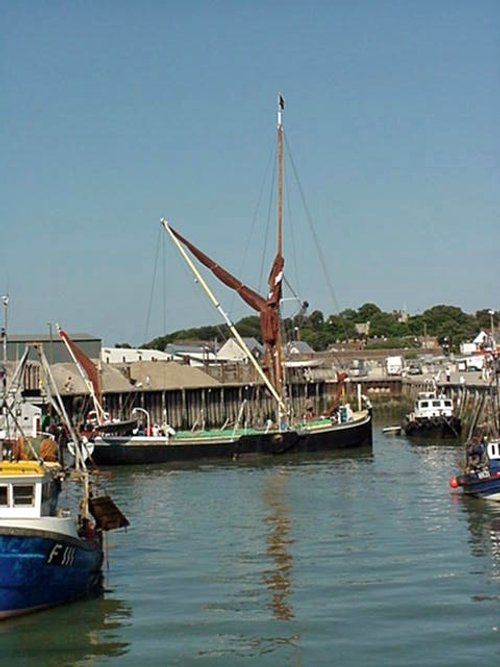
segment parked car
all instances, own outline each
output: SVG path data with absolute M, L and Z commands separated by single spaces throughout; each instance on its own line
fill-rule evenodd
M 419 375 L 423 373 L 422 369 L 420 365 L 416 363 L 410 363 L 407 369 L 407 373 L 410 375 Z

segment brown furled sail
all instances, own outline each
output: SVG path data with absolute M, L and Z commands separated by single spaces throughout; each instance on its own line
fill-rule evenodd
M 97 401 L 102 405 L 102 395 L 99 375 L 97 367 L 89 357 L 83 352 L 63 329 L 59 327 L 59 335 L 66 343 L 71 350 L 74 356 L 83 369 L 92 385 Z
M 179 241 L 204 265 L 208 268 L 226 285 L 237 292 L 246 303 L 259 313 L 265 306 L 266 302 L 264 298 L 252 289 L 246 286 L 238 279 L 200 250 L 178 232 L 170 225 L 170 230 Z
M 262 337 L 266 348 L 266 357 L 264 362 L 267 369 L 273 369 L 272 380 L 276 380 L 273 352 L 279 335 L 279 307 L 282 291 L 282 283 L 284 259 L 280 253 L 275 256 L 268 280 L 269 291 L 267 299 L 245 285 L 237 278 L 200 250 L 178 232 L 170 226 L 171 233 L 205 266 L 223 283 L 237 292 L 244 301 L 252 308 L 259 313 Z

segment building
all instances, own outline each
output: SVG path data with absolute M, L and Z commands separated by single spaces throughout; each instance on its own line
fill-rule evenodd
M 169 360 L 177 361 L 195 366 L 199 366 L 217 362 L 217 358 L 211 347 L 207 343 L 189 344 L 177 344 L 167 344 L 164 351 L 168 357 Z
M 62 363 L 72 361 L 64 343 L 57 333 L 51 331 L 47 334 L 30 334 L 8 335 L 6 348 L 8 361 L 18 362 L 23 354 L 28 344 L 41 344 L 49 363 Z M 101 355 L 102 339 L 86 333 L 69 333 L 70 337 L 87 356 L 92 359 L 99 359 Z M 37 356 L 32 353 L 31 358 Z
M 241 362 L 247 360 L 247 355 L 237 340 L 233 337 L 226 341 L 218 351 L 216 356 L 218 361 L 223 362 Z M 261 359 L 263 355 L 264 351 L 262 344 L 257 341 L 254 337 L 241 337 L 244 343 L 256 359 Z
M 289 341 L 285 347 L 285 353 L 287 356 L 296 355 L 310 355 L 314 354 L 314 350 L 309 344 L 304 341 Z
M 168 361 L 173 358 L 168 353 L 153 349 L 121 348 L 115 348 L 103 347 L 101 353 L 101 359 L 104 364 L 113 364 L 120 363 L 124 364 L 143 361 Z

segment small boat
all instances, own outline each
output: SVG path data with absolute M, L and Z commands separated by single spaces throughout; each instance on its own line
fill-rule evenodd
M 463 473 L 452 477 L 449 482 L 450 487 L 454 489 L 461 487 L 465 495 L 478 497 L 495 501 L 500 501 L 500 439 L 487 440 L 483 438 L 475 437 L 466 446 L 466 459 Z
M 402 420 L 401 427 L 402 432 L 408 436 L 413 437 L 442 438 L 451 437 L 459 438 L 461 432 L 461 419 L 455 414 L 453 400 L 444 394 L 434 390 L 430 391 L 419 392 L 415 401 L 413 411 Z
M 482 404 L 476 414 L 470 427 L 469 437 L 465 447 L 465 461 L 461 463 L 462 473 L 449 479 L 449 486 L 454 489 L 461 488 L 464 495 L 477 497 L 500 502 L 500 403 L 499 380 L 498 375 L 490 382 L 489 393 L 483 396 Z
M 245 455 L 280 455 L 298 452 L 315 452 L 372 446 L 372 416 L 370 403 L 363 400 L 359 390 L 356 408 L 346 404 L 341 405 L 341 394 L 346 374 L 339 374 L 333 406 L 329 413 L 315 418 L 306 412 L 307 419 L 298 419 L 291 414 L 285 381 L 280 311 L 285 262 L 282 249 L 283 135 L 283 98 L 278 96 L 277 147 L 278 164 L 277 246 L 268 278 L 268 293 L 264 296 L 247 286 L 185 238 L 163 218 L 163 226 L 186 263 L 248 358 L 276 405 L 276 413 L 272 423 L 263 428 L 237 428 L 202 432 L 165 433 L 161 438 L 140 437 L 112 438 L 105 435 L 95 439 L 93 457 L 97 464 L 114 464 L 182 461 L 206 458 L 235 458 Z M 233 323 L 223 309 L 193 261 L 192 257 L 209 270 L 225 285 L 236 291 L 246 304 L 259 313 L 262 337 L 265 349 L 263 365 L 254 357 Z
M 16 417 L 16 397 L 20 392 L 11 384 L 2 401 L 3 431 L 10 434 L 0 444 L 0 620 L 76 600 L 102 591 L 103 535 L 105 531 L 127 526 L 128 522 L 109 496 L 99 488 L 86 466 L 78 437 L 69 420 L 43 352 L 39 349 L 44 378 L 44 390 L 65 428 L 60 434 L 67 433 L 72 438 L 75 454 L 75 467 L 71 469 L 64 468 L 60 456 L 59 443 L 55 436 L 46 434 L 32 439 L 16 432 L 20 427 Z M 63 490 L 66 503 L 73 495 L 74 505 L 62 506 Z M 26 351 L 19 365 L 24 364 L 29 355 Z M 13 420 L 13 427 L 5 427 L 8 420 Z M 18 380 L 22 372 L 14 374 Z

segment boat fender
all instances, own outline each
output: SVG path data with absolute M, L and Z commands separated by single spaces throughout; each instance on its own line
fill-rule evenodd
M 82 447 L 81 448 L 84 460 L 86 460 L 91 457 L 94 451 L 94 442 L 88 440 L 84 435 L 81 439 L 81 443 Z M 75 457 L 75 446 L 73 441 L 69 441 L 66 446 L 68 450 L 72 457 Z
M 283 441 L 283 435 L 281 434 L 275 434 L 272 438 L 273 443 L 278 445 L 282 443 Z
M 455 489 L 459 487 L 459 482 L 456 476 L 454 476 L 449 479 L 449 487 Z

